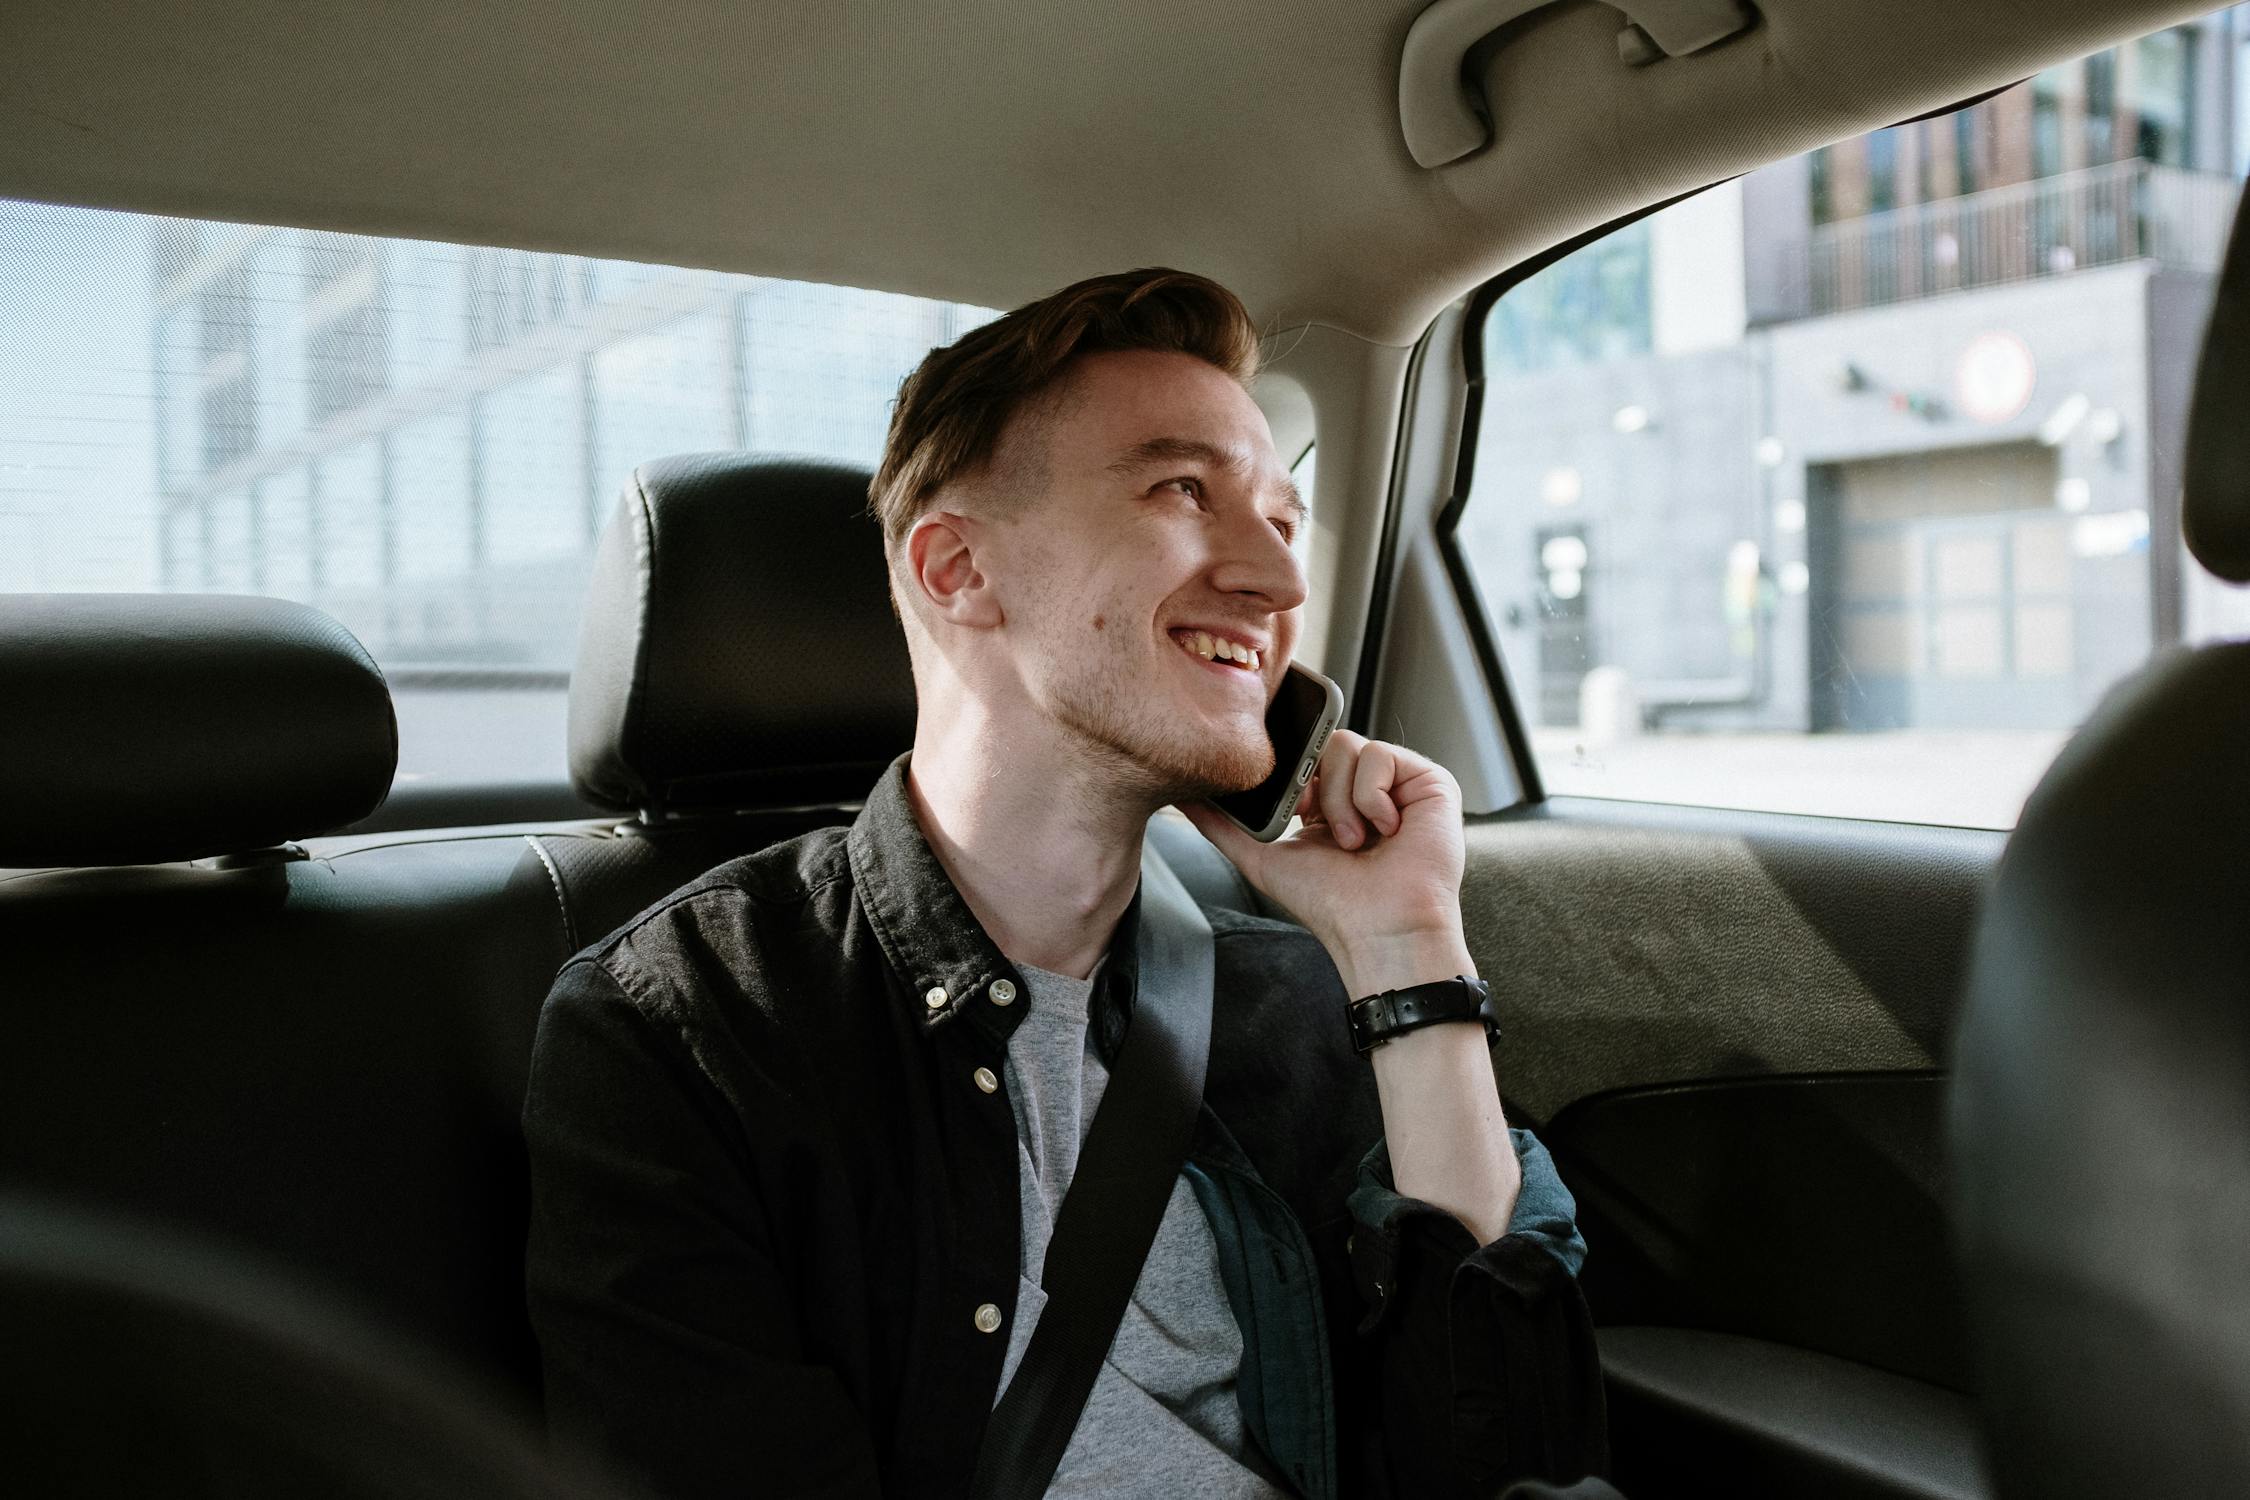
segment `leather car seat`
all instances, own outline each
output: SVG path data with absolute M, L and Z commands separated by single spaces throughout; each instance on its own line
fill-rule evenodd
M 727 453 L 658 461 L 635 472 L 599 553 L 574 685 L 570 758 L 581 793 L 622 815 L 597 822 L 336 835 L 383 800 L 396 764 L 395 722 L 382 676 L 343 626 L 300 604 L 213 596 L 0 596 L 0 699 L 12 714 L 0 761 L 0 1194 L 125 1219 L 277 1264 L 387 1338 L 423 1350 L 504 1399 L 535 1399 L 537 1367 L 521 1287 L 527 1192 L 519 1121 L 536 1017 L 554 973 L 571 954 L 718 862 L 842 819 L 912 736 L 913 695 L 862 468 Z M 1157 836 L 1173 866 L 1207 904 L 1242 907 L 1255 899 L 1235 871 L 1181 819 L 1163 819 Z
M 124 1495 L 189 1500 L 400 1500 L 590 1500 L 604 1490 L 546 1448 L 531 1422 L 500 1409 L 280 1274 L 137 1221 L 105 1222 L 44 1204 L 0 1198 L 0 1444 L 9 1492 L 49 1500 L 113 1500 Z
M 2250 839 L 2250 641 L 2166 652 L 2109 695 L 2034 791 L 1999 866 L 1975 941 L 1952 1095 L 1958 1238 L 1993 1482 L 2003 1498 L 2250 1495 Z M 2202 354 L 2189 423 L 2183 530 L 2195 557 L 2220 578 L 2250 583 L 2250 212 L 2238 212 Z
M 121 1216 L 257 1254 L 298 1271 L 394 1337 L 425 1343 L 523 1396 L 536 1369 L 519 1286 L 526 1192 L 517 1117 L 537 1008 L 566 949 L 548 873 L 520 836 L 362 842 L 313 837 L 363 817 L 387 796 L 397 755 L 391 698 L 375 663 L 340 624 L 300 604 L 228 596 L 0 596 L 0 694 L 14 718 L 0 744 L 0 867 L 0 940 L 0 1191 L 82 1212 Z
M 867 511 L 868 470 L 820 460 L 725 452 L 678 456 L 642 464 L 628 482 L 597 549 L 570 695 L 570 764 L 575 787 L 585 800 L 635 817 L 610 840 L 546 840 L 578 945 L 595 940 L 648 903 L 723 859 L 846 815 L 913 739 L 915 706 L 907 644 L 892 609 L 879 529 Z M 1168 815 L 1152 826 L 1164 858 L 1205 905 L 1268 913 L 1276 912 L 1185 819 Z

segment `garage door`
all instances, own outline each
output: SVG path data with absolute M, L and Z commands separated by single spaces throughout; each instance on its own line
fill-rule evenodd
M 1815 614 L 1814 700 L 1819 727 L 1836 729 L 2047 727 L 2071 723 L 2075 654 L 2069 518 L 2055 509 L 2056 459 L 2052 450 L 2038 444 L 2015 444 L 1824 466 L 1813 475 L 1821 537 L 1816 539 Z

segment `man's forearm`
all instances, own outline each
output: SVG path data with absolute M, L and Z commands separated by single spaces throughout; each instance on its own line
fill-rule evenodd
M 1444 1209 L 1462 1221 L 1483 1245 L 1506 1233 L 1522 1178 L 1494 1080 L 1483 1027 L 1475 1022 L 1451 1022 L 1422 1027 L 1379 1046 L 1371 1052 L 1396 1190 Z M 1474 964 L 1457 929 L 1366 939 L 1342 945 L 1335 956 L 1350 999 L 1460 975 L 1475 976 Z

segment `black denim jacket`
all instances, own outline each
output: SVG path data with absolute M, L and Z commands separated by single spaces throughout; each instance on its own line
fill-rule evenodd
M 525 1114 L 534 1198 L 527 1272 L 552 1432 L 663 1496 L 963 1496 L 996 1391 L 1019 1282 L 1018 1151 L 1006 1087 L 986 1093 L 975 1074 L 1004 1077 L 1005 1045 L 1022 1009 L 991 997 L 993 980 L 1021 981 L 970 913 L 916 826 L 900 760 L 850 829 L 821 831 L 714 869 L 581 954 L 562 971 L 541 1017 Z M 1216 1001 L 1206 1111 L 1187 1174 L 1211 1223 L 1246 1352 L 1238 1390 L 1248 1429 L 1305 1496 L 1488 1496 L 1516 1476 L 1571 1478 L 1604 1466 L 1603 1404 L 1589 1320 L 1573 1274 L 1582 1248 L 1547 1154 L 1519 1131 L 1526 1185 L 1509 1234 L 1481 1248 L 1454 1217 L 1391 1192 L 1372 1071 L 1350 1048 L 1338 975 L 1318 941 L 1292 925 L 1215 909 Z M 1098 1047 L 1111 1053 L 1129 1021 L 1134 977 L 1130 911 L 1095 1002 Z

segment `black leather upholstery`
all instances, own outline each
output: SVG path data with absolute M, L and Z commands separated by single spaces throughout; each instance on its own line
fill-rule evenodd
M 394 1335 L 438 1349 L 502 1387 L 532 1390 L 534 1364 L 520 1288 L 526 1193 L 518 1117 L 538 1007 L 569 947 L 548 868 L 522 836 L 356 846 L 316 839 L 309 859 L 224 868 L 182 864 L 0 875 L 0 948 L 10 955 L 0 995 L 0 1190 L 153 1221 L 290 1264 Z
M 294 1500 L 303 1496 L 374 1500 L 419 1496 L 469 1500 L 593 1495 L 593 1488 L 546 1456 L 525 1414 L 499 1409 L 281 1274 L 140 1223 L 105 1224 L 38 1201 L 0 1200 L 0 1445 L 9 1493 L 55 1500 L 161 1495 L 176 1500 Z
M 1997 1493 L 2012 1497 L 2250 1494 L 2250 877 L 2250 643 L 2168 654 L 2113 693 L 2063 753 L 2030 800 L 1997 875 L 1976 940 L 1955 1087 L 1958 1234 Z
M 604 807 L 663 813 L 803 805 L 860 798 L 913 736 L 914 696 L 903 634 L 891 610 L 879 529 L 867 512 L 867 471 L 817 460 L 720 453 L 669 458 L 642 465 L 630 479 L 597 553 L 571 694 L 569 763 L 580 793 Z
M 0 867 L 120 864 L 184 859 L 262 848 L 341 827 L 376 809 L 387 793 L 396 763 L 396 730 L 389 693 L 372 659 L 345 627 L 315 609 L 281 600 L 230 596 L 0 594 L 0 698 L 7 724 L 0 736 Z
M 2182 534 L 2191 551 L 2212 573 L 2235 582 L 2250 582 L 2250 421 L 2245 420 L 2244 398 L 2250 397 L 2250 193 L 2240 202 L 2203 345 L 2190 412 L 2183 485 Z
M 1984 1500 L 1974 1405 L 1967 1397 L 1877 1369 L 1785 1345 L 1692 1328 L 1605 1326 L 1598 1333 L 1613 1426 L 1633 1433 L 1636 1441 L 1618 1449 L 1615 1478 L 1625 1496 L 1797 1496 L 1831 1500 Z

